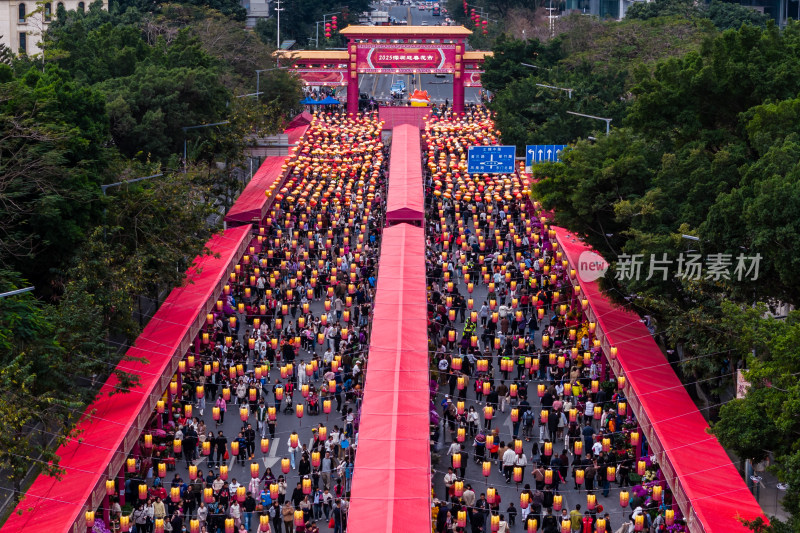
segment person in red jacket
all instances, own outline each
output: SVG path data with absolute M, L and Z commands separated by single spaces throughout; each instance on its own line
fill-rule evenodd
M 594 520 L 590 514 L 588 510 L 586 510 L 582 522 L 582 526 L 581 533 L 593 533 Z

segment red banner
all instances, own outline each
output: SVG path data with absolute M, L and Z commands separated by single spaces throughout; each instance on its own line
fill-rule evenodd
M 483 71 L 468 71 L 464 73 L 464 87 L 482 87 L 481 79 L 481 75 Z
M 385 74 L 442 73 L 446 74 L 454 72 L 456 45 L 436 44 L 424 44 L 400 46 L 383 44 L 375 44 L 359 43 L 357 47 L 357 73 L 376 74 Z
M 347 86 L 346 75 L 346 71 L 342 70 L 333 70 L 329 69 L 325 70 L 309 69 L 296 69 L 295 71 L 303 81 L 304 85 L 311 86 Z

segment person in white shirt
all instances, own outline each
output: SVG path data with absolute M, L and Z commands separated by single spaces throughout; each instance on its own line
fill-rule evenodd
M 444 475 L 444 480 L 445 486 L 447 490 L 447 494 L 445 499 L 449 499 L 454 494 L 452 493 L 454 484 L 457 480 L 457 476 L 454 472 L 453 468 L 448 468 L 448 473 Z
M 593 444 L 592 449 L 592 451 L 595 457 L 598 457 L 602 451 L 603 446 L 601 442 L 597 441 Z
M 235 523 L 235 527 L 239 528 L 241 517 L 241 509 L 238 502 L 235 498 L 230 506 L 229 511 L 229 516 L 234 519 Z
M 499 306 L 498 311 L 498 315 L 500 319 L 505 318 L 509 315 L 510 308 L 504 304 Z
M 466 420 L 470 436 L 473 437 L 477 434 L 479 423 L 479 417 L 478 412 L 473 408 L 475 407 L 470 407 L 470 410 L 468 411 Z
M 502 458 L 503 468 L 503 472 L 506 479 L 506 483 L 510 482 L 517 456 L 513 448 L 509 446 L 503 454 Z
M 488 319 L 489 313 L 489 307 L 486 302 L 484 302 L 479 311 L 479 317 L 481 324 L 482 327 L 485 327 Z
M 454 441 L 449 448 L 447 454 L 448 455 L 452 457 L 455 453 L 460 453 L 461 449 L 461 445 L 458 441 Z
M 588 398 L 585 404 L 584 415 L 587 419 L 587 420 L 592 418 L 594 413 L 594 403 L 589 399 Z
M 528 463 L 526 455 L 524 453 L 520 453 L 519 455 L 518 453 L 514 466 L 515 466 L 523 467 L 523 471 L 524 473 L 524 468 Z
M 292 440 L 290 435 L 290 437 L 287 442 L 287 447 L 290 460 L 290 464 L 293 471 L 295 469 L 297 448 L 292 446 Z M 297 434 L 294 430 L 291 435 L 297 435 Z
M 505 519 L 503 514 L 501 514 L 500 517 L 499 524 L 498 533 L 508 533 L 509 531 L 508 523 Z
M 147 521 L 151 524 L 154 520 L 154 516 L 155 512 L 154 505 L 148 501 L 149 502 L 145 503 L 144 509 L 144 513 Z

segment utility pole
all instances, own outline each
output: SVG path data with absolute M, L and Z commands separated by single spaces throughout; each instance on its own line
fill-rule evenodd
M 277 17 L 277 49 L 280 50 L 281 43 L 280 38 L 280 14 L 284 9 L 280 7 L 282 0 L 275 0 L 277 6 L 275 9 Z
M 550 0 L 549 5 L 548 12 L 549 30 L 550 28 L 551 38 L 555 37 L 554 36 L 554 18 L 558 18 L 553 16 L 553 10 L 558 8 L 553 8 L 552 4 L 552 0 Z

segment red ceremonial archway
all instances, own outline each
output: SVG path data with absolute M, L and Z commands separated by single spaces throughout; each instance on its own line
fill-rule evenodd
M 350 26 L 340 31 L 348 39 L 347 50 L 308 50 L 279 52 L 281 56 L 293 62 L 293 69 L 307 86 L 341 86 L 347 88 L 347 111 L 351 114 L 358 112 L 359 85 L 358 74 L 453 74 L 453 111 L 459 113 L 464 111 L 464 87 L 481 87 L 481 76 L 484 59 L 493 53 L 481 51 L 466 51 L 466 39 L 473 31 L 461 26 Z

